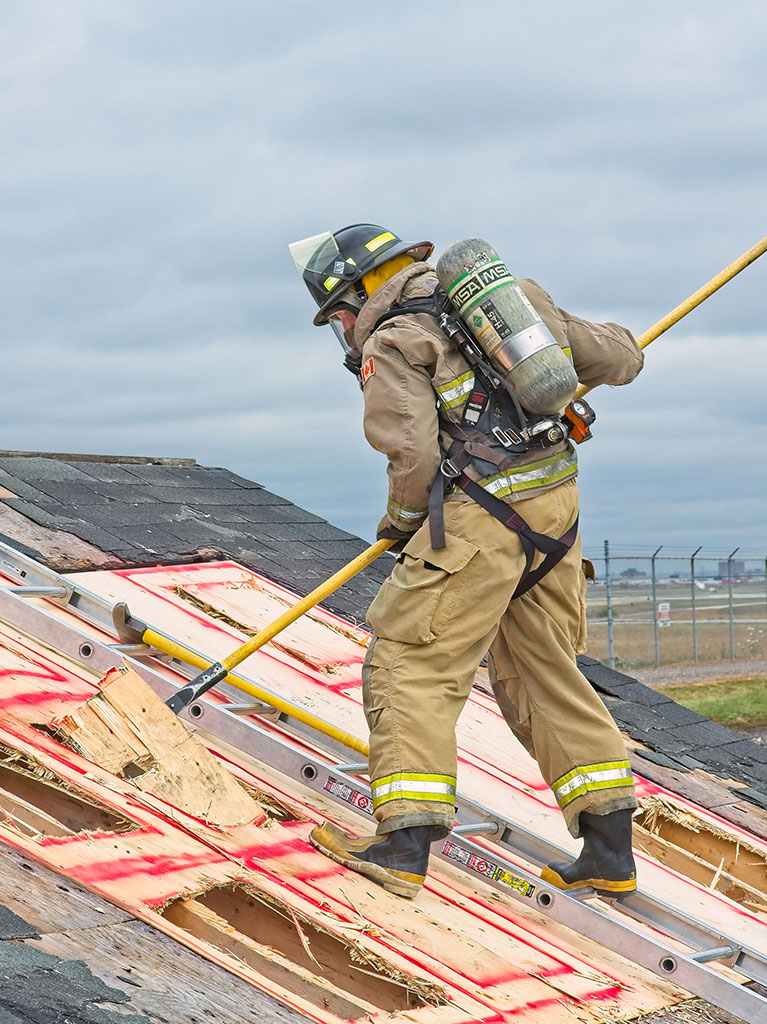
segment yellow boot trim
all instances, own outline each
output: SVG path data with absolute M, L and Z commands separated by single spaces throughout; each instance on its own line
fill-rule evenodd
M 385 841 L 386 836 L 366 836 L 358 837 L 350 836 L 326 820 L 322 825 L 315 826 L 308 838 L 313 846 L 335 861 L 374 881 L 388 891 L 407 898 L 414 898 L 423 886 L 425 876 L 388 868 L 355 858 L 353 853 L 363 853 L 372 846 Z
M 550 884 L 562 890 L 570 890 L 591 887 L 598 891 L 614 894 L 626 894 L 636 891 L 637 886 L 635 878 L 617 881 L 597 878 L 580 879 L 572 883 L 568 883 L 556 872 L 546 865 L 541 872 L 541 880 Z

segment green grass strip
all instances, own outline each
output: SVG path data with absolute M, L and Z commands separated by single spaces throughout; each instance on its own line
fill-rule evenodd
M 729 728 L 738 729 L 767 727 L 767 676 L 735 678 L 689 685 L 675 684 L 657 689 L 675 701 Z

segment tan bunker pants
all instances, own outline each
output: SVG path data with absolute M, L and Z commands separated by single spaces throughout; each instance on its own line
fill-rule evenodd
M 623 740 L 608 711 L 576 665 L 575 654 L 582 646 L 585 632 L 584 582 L 579 540 L 545 578 L 520 598 L 510 601 L 525 564 L 519 537 L 472 501 L 448 501 L 445 506 L 446 548 L 431 549 L 427 523 L 410 539 L 393 571 L 370 606 L 367 619 L 374 632 L 363 670 L 363 698 L 370 731 L 370 776 L 379 834 L 412 825 L 440 825 L 452 828 L 457 768 L 455 725 L 471 689 L 478 664 L 488 650 L 491 682 L 500 708 L 511 730 L 537 761 L 544 778 L 552 788 L 572 835 L 578 836 L 580 811 L 603 813 L 637 806 L 632 776 Z M 575 520 L 579 495 L 574 479 L 538 496 L 517 502 L 515 507 L 535 531 L 559 538 Z

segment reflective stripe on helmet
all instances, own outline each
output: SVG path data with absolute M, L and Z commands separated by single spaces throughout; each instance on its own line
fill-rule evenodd
M 388 242 L 396 240 L 396 236 L 391 231 L 386 231 L 373 238 L 365 244 L 365 248 L 370 252 L 374 252 Z
M 552 789 L 559 805 L 562 809 L 578 797 L 594 792 L 615 788 L 624 788 L 633 785 L 633 777 L 629 761 L 621 760 L 578 767 L 556 780 L 552 785 Z
M 528 463 L 514 471 L 508 470 L 476 481 L 487 491 L 497 497 L 501 497 L 538 487 L 548 486 L 555 483 L 559 483 L 577 474 L 577 455 L 572 445 L 569 443 L 566 451 L 541 460 Z
M 475 376 L 471 370 L 441 385 L 434 385 L 441 409 L 450 409 L 462 404 L 465 398 L 472 392 L 475 382 Z
M 454 776 L 431 774 L 409 773 L 400 772 L 371 781 L 374 809 L 389 801 L 396 800 L 430 801 L 453 804 L 455 800 L 456 790 L 456 780 Z

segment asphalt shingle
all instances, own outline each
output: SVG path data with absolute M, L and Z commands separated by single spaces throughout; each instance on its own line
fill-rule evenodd
M 0 466 L 13 476 L 32 484 L 36 482 L 45 480 L 56 481 L 87 481 L 88 473 L 80 468 L 80 463 L 75 464 L 65 459 L 43 457 L 39 456 L 0 457 Z
M 122 991 L 107 985 L 80 960 L 67 961 L 18 940 L 39 937 L 37 930 L 7 908 L 0 906 L 0 1023 L 66 1024 L 151 1024 L 144 1016 L 114 1012 L 99 1004 L 126 1004 L 130 998 Z
M 0 483 L 16 497 L 1 500 L 42 527 L 74 533 L 127 565 L 171 564 L 211 558 L 235 559 L 300 594 L 311 591 L 368 547 L 368 543 L 255 483 L 221 468 L 206 468 L 185 460 L 151 460 L 65 456 L 0 456 Z M 623 730 L 648 748 L 647 763 L 684 770 L 701 766 L 746 783 L 756 792 L 767 792 L 767 750 L 673 702 L 669 697 L 645 686 L 625 672 L 615 671 L 592 657 L 580 655 L 577 662 Z M 324 607 L 362 624 L 368 606 L 393 566 L 393 557 L 386 553 L 323 601 Z
M 0 905 L 0 940 L 32 938 L 40 938 L 37 930 L 8 908 L 4 906 Z

